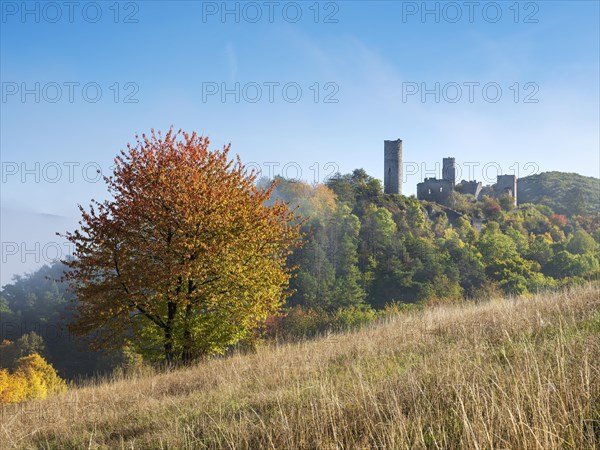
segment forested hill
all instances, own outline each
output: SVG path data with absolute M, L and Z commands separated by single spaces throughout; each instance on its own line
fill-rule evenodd
M 518 200 L 520 204 L 529 203 L 545 205 L 553 209 L 556 213 L 569 215 L 578 214 L 596 214 L 600 212 L 600 179 L 592 177 L 586 177 L 579 174 L 553 171 L 554 172 L 546 172 L 525 177 L 518 180 Z
M 285 339 L 303 338 L 370 322 L 390 308 L 403 308 L 430 302 L 440 303 L 492 297 L 525 295 L 598 281 L 600 277 L 600 215 L 559 214 L 550 206 L 529 203 L 538 186 L 547 185 L 546 202 L 567 197 L 564 204 L 571 206 L 572 187 L 579 188 L 574 197 L 589 195 L 591 188 L 562 181 L 560 173 L 554 185 L 547 180 L 556 173 L 548 173 L 529 178 L 529 193 L 519 195 L 523 203 L 517 208 L 505 198 L 482 197 L 479 201 L 472 196 L 455 193 L 447 206 L 399 195 L 384 195 L 381 181 L 358 169 L 348 174 L 336 174 L 324 184 L 313 185 L 279 178 L 270 201 L 283 200 L 306 219 L 301 225 L 306 241 L 303 247 L 294 249 L 287 260 L 295 275 L 288 285 L 293 294 L 286 300 L 281 312 L 273 315 L 249 340 L 263 335 Z M 80 337 L 69 335 L 68 328 L 74 317 L 71 301 L 75 297 L 60 280 L 64 267 L 59 261 L 0 288 L 0 372 L 9 360 L 6 355 L 26 355 L 33 349 L 55 367 L 61 377 L 71 379 L 117 368 L 135 366 L 140 360 L 155 361 L 161 346 L 146 346 L 128 338 L 129 330 L 124 329 L 121 348 L 105 352 L 87 352 Z M 272 180 L 262 180 L 261 186 L 270 186 Z

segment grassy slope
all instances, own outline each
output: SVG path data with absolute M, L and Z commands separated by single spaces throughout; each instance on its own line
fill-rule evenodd
M 140 375 L 91 386 L 75 388 L 59 398 L 29 404 L 17 414 L 8 407 L 3 410 L 0 439 L 7 446 L 39 448 L 303 448 L 558 448 L 589 449 L 600 446 L 600 293 L 596 287 L 520 300 L 500 300 L 474 305 L 439 307 L 392 318 L 388 322 L 353 333 L 336 335 L 315 341 L 264 348 L 256 353 L 209 361 L 196 367 L 167 373 Z

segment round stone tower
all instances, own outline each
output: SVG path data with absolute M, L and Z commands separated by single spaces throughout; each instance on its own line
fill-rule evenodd
M 456 176 L 456 165 L 454 157 L 448 157 L 444 158 L 443 157 L 442 179 L 451 182 L 453 190 L 455 186 Z
M 384 193 L 389 194 L 402 194 L 402 140 L 398 139 L 399 140 L 392 141 L 384 140 Z

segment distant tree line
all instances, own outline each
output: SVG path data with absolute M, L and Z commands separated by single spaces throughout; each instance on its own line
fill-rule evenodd
M 510 199 L 484 197 L 480 202 L 469 196 L 454 193 L 451 199 L 451 208 L 406 197 L 383 195 L 379 181 L 359 169 L 350 174 L 335 176 L 323 186 L 311 187 L 304 184 L 281 180 L 276 194 L 292 204 L 299 204 L 301 214 L 311 219 L 303 226 L 310 239 L 308 245 L 296 251 L 290 261 L 300 267 L 292 285 L 296 292 L 290 299 L 289 304 L 332 311 L 352 305 L 379 309 L 393 302 L 411 303 L 432 299 L 472 298 L 492 289 L 511 295 L 521 295 L 595 279 L 599 276 L 599 217 L 579 215 L 569 217 L 555 213 L 548 207 L 526 203 L 514 211 Z

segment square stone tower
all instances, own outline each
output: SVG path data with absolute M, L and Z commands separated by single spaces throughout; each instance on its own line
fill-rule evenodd
M 497 175 L 497 182 L 495 188 L 496 194 L 497 196 L 509 194 L 513 198 L 515 208 L 517 205 L 517 177 L 514 175 Z
M 452 184 L 452 189 L 454 189 L 456 182 L 456 163 L 454 157 L 447 157 L 443 158 L 442 179 L 448 181 Z
M 402 194 L 402 140 L 398 139 L 394 141 L 384 140 L 384 194 Z

